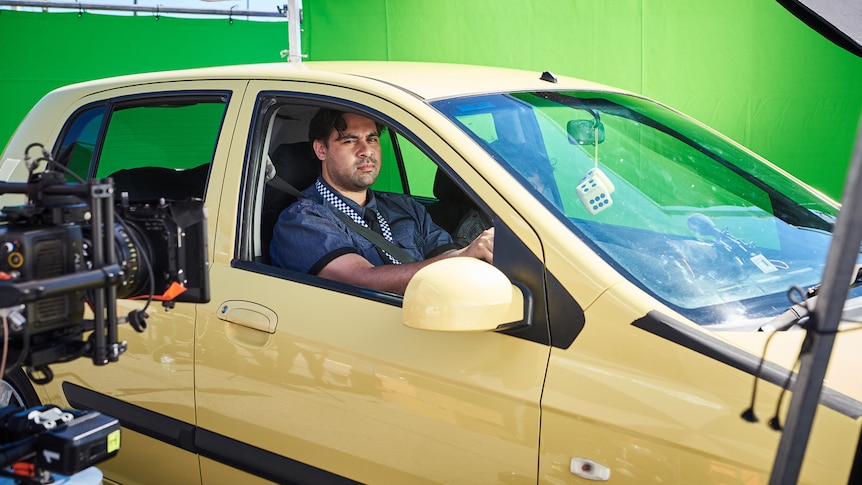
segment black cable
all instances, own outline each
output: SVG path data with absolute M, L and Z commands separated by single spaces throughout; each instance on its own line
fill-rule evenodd
M 782 389 L 777 402 L 774 413 L 769 422 L 769 426 L 774 430 L 781 431 L 783 428 L 779 418 L 779 414 L 784 397 L 787 392 L 795 370 L 802 360 L 798 356 L 793 367 L 782 385 Z M 806 331 L 825 335 L 826 334 L 830 334 L 834 335 L 838 334 L 862 329 L 862 326 L 849 329 L 829 331 L 825 332 L 804 324 L 803 327 Z M 851 323 L 862 323 L 862 322 L 848 322 Z
M 53 160 L 53 158 L 47 157 L 40 157 L 34 161 L 37 162 L 44 160 L 46 164 L 56 170 L 74 178 L 78 182 L 82 184 L 87 182 L 75 173 L 71 171 L 66 167 Z
M 764 347 L 757 369 L 754 376 L 754 381 L 751 398 L 750 405 L 740 416 L 745 420 L 752 423 L 760 421 L 759 420 L 754 411 L 754 407 L 756 400 L 756 396 L 758 384 L 763 366 L 766 359 L 765 358 L 769 345 L 772 339 L 778 332 L 771 332 L 766 341 Z
M 778 415 L 780 411 L 782 402 L 785 395 L 789 388 L 790 383 L 796 367 L 800 362 L 800 358 L 797 358 L 796 362 L 782 385 L 782 390 L 779 396 L 773 416 L 769 421 L 769 425 L 773 430 L 780 431 L 783 429 Z
M 21 338 L 22 344 L 22 348 L 14 364 L 6 366 L 7 371 L 11 369 L 15 369 L 23 365 L 24 362 L 29 353 L 30 341 L 29 322 L 25 322 L 22 328 L 22 333 Z M 6 338 L 10 337 L 7 334 Z

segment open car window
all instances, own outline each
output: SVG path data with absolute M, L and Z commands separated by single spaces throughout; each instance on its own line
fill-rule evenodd
M 259 196 L 249 217 L 254 221 L 253 241 L 249 244 L 254 248 L 250 259 L 269 263 L 268 253 L 274 226 L 280 213 L 298 198 L 283 186 L 282 181 L 297 191 L 302 191 L 311 186 L 320 173 L 320 162 L 313 152 L 311 143 L 308 139 L 308 128 L 310 121 L 321 105 L 314 101 L 268 93 L 258 100 L 257 139 L 252 142 L 252 157 L 257 158 L 261 168 L 251 172 L 259 179 L 251 186 L 258 186 Z M 469 202 L 462 189 L 440 170 L 436 161 L 397 129 L 386 126 L 380 138 L 382 160 L 380 174 L 371 188 L 376 191 L 409 195 L 425 206 L 435 222 L 453 235 L 457 234 L 458 224 L 468 211 L 475 210 L 475 205 Z M 465 231 L 474 237 L 479 234 L 474 231 Z

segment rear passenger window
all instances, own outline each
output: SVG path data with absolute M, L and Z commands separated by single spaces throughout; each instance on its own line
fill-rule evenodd
M 62 141 L 53 158 L 82 180 L 88 178 L 89 170 L 93 160 L 94 151 L 100 128 L 104 119 L 105 105 L 98 105 L 76 114 L 67 128 Z M 69 176 L 67 180 L 72 183 L 75 177 Z
M 225 107 L 222 103 L 196 103 L 189 105 L 146 106 L 117 109 L 112 113 L 99 159 L 96 177 L 107 176 L 119 170 L 137 167 L 158 167 L 176 169 L 189 169 L 211 162 Z
M 109 101 L 90 108 L 73 117 L 60 143 L 58 160 L 83 179 L 92 176 L 98 178 L 113 177 L 116 191 L 128 193 L 131 200 L 142 200 L 158 198 L 177 200 L 192 198 L 204 198 L 208 171 L 213 158 L 227 103 L 227 94 L 182 94 L 126 99 L 115 102 Z

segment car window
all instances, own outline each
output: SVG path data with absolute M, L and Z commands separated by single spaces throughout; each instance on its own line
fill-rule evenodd
M 257 230 L 251 232 L 248 246 L 252 248 L 248 257 L 253 260 L 269 262 L 268 252 L 274 226 L 280 213 L 296 200 L 294 192 L 309 188 L 319 174 L 320 162 L 314 154 L 307 136 L 310 121 L 321 105 L 312 101 L 273 94 L 259 98 L 254 132 L 256 137 L 250 145 L 250 156 L 265 168 L 249 171 L 258 180 L 249 182 L 249 187 L 257 187 L 263 197 L 249 199 L 249 216 Z M 458 228 L 458 224 L 468 211 L 476 209 L 457 184 L 438 170 L 438 163 L 398 126 L 386 126 L 386 121 L 381 118 L 380 123 L 385 126 L 380 138 L 382 162 L 380 174 L 372 187 L 376 191 L 410 195 L 425 205 L 435 222 L 454 236 Z M 446 178 L 445 190 L 435 196 L 435 179 Z M 284 189 L 282 182 L 293 188 Z M 490 225 L 490 218 L 485 218 L 486 225 Z M 483 228 L 474 224 L 479 233 Z M 474 238 L 478 233 L 469 234 Z
M 402 175 L 402 162 L 399 151 L 400 145 L 396 136 L 390 129 L 386 129 L 380 136 L 380 143 L 382 160 L 381 161 L 380 172 L 376 181 L 372 186 L 373 190 L 386 192 L 399 193 L 407 193 Z
M 97 178 L 112 177 L 117 191 L 128 193 L 132 200 L 162 197 L 169 199 L 203 198 L 205 194 L 206 180 L 227 105 L 227 96 L 223 94 L 211 95 L 194 94 L 136 98 L 105 102 L 82 110 L 71 118 L 56 149 L 57 160 L 83 179 L 91 175 Z
M 430 157 L 403 136 L 388 128 L 381 138 L 381 146 L 383 162 L 380 174 L 372 188 L 379 191 L 408 194 L 414 197 L 429 199 L 434 199 L 433 185 L 437 166 Z
M 417 147 L 402 137 L 399 143 L 406 177 L 409 183 L 410 194 L 415 197 L 435 198 L 433 187 L 435 177 L 437 170 L 437 165 L 423 152 Z
M 71 121 L 54 154 L 54 159 L 82 179 L 87 179 L 92 162 L 98 134 L 104 117 L 105 105 L 101 104 L 81 111 L 72 117 Z M 73 178 L 71 175 L 67 178 L 72 182 Z
M 129 107 L 115 110 L 111 116 L 98 163 L 96 177 L 104 177 L 122 169 L 138 167 L 159 167 L 177 169 L 187 169 L 211 162 L 225 107 L 222 103 L 196 103 L 191 105 L 180 104 L 176 105 Z

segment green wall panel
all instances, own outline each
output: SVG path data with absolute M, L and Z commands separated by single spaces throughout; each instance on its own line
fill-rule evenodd
M 834 197 L 840 196 L 862 106 L 862 96 L 851 85 L 862 73 L 862 60 L 828 42 L 787 12 L 776 2 L 734 2 L 723 3 L 721 8 L 730 7 L 717 18 L 717 6 L 698 2 L 685 2 L 685 8 L 673 8 L 670 2 L 652 2 L 644 13 L 645 27 L 643 92 L 698 118 Z M 662 26 L 664 19 L 673 19 L 673 30 Z
M 48 91 L 65 84 L 109 76 L 140 72 L 252 62 L 276 62 L 281 60 L 280 51 L 288 47 L 286 23 L 253 22 L 222 19 L 193 19 L 146 15 L 136 16 L 122 16 L 67 13 L 40 13 L 0 10 L 0 132 L 0 144 L 4 145 L 31 106 Z
M 689 114 L 733 138 L 834 198 L 840 197 L 862 106 L 862 91 L 853 86 L 862 75 L 862 60 L 826 41 L 786 11 L 774 0 L 725 0 L 721 2 L 695 2 L 688 0 L 369 0 L 304 0 L 303 49 L 309 60 L 364 59 L 438 61 L 514 67 L 580 77 L 642 93 Z M 0 139 L 7 139 L 30 106 L 49 89 L 71 82 L 134 72 L 251 62 L 280 62 L 280 51 L 287 48 L 287 24 L 220 19 L 183 19 L 147 14 L 136 17 L 67 13 L 30 13 L 1 10 L 0 19 Z
M 638 92 L 654 98 L 695 117 L 750 148 L 835 199 L 840 197 L 862 106 L 862 90 L 853 89 L 852 83 L 862 75 L 862 60 L 824 40 L 772 0 L 726 0 L 722 2 L 694 2 L 687 0 L 616 0 L 524 1 L 508 0 L 436 1 L 350 0 L 315 2 L 304 2 L 311 21 L 309 59 L 372 59 L 458 62 L 530 69 L 580 77 Z

